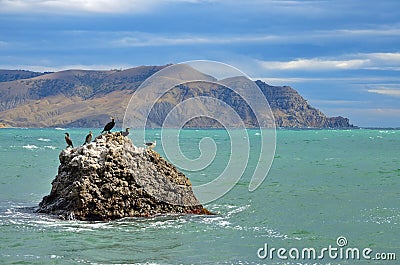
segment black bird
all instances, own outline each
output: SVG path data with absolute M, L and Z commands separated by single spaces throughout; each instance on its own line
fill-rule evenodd
M 107 123 L 104 128 L 102 132 L 100 133 L 106 132 L 110 132 L 110 131 L 115 125 L 114 119 L 115 118 L 111 117 L 111 122 Z
M 155 142 L 148 142 L 144 144 L 150 149 L 154 149 L 152 148 L 156 147 L 156 140 L 153 141 Z
M 92 136 L 92 132 L 91 130 L 87 136 L 86 135 L 85 142 L 84 141 L 83 145 L 88 144 L 91 142 L 92 138 L 93 134 Z
M 65 140 L 68 146 L 65 148 L 72 147 L 73 149 L 73 145 L 72 141 L 69 136 L 69 133 L 65 133 L 66 137 L 65 135 Z
M 123 136 L 128 136 L 129 134 L 129 132 L 130 128 L 126 128 L 126 131 L 125 132 L 121 132 Z

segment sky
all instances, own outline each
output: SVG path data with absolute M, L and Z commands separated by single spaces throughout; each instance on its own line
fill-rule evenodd
M 347 116 L 352 124 L 363 127 L 400 127 L 400 0 L 367 1 L 363 0 L 158 0 L 0 0 L 0 69 L 20 69 L 36 71 L 55 71 L 69 69 L 123 69 L 143 65 L 162 65 L 193 60 L 212 60 L 226 63 L 236 67 L 254 79 L 260 79 L 271 85 L 289 85 L 298 91 L 309 103 L 329 116 Z

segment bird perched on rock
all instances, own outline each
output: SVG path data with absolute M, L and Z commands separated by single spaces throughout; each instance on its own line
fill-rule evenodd
M 70 138 L 69 133 L 66 132 L 65 134 L 66 136 L 65 135 L 65 140 L 68 146 L 65 148 L 72 147 L 73 149 L 73 144 L 71 139 Z
M 88 144 L 91 142 L 92 138 L 93 134 L 92 136 L 92 131 L 89 131 L 89 134 L 86 136 L 85 141 L 83 144 L 83 145 Z
M 129 132 L 130 128 L 126 128 L 125 132 L 122 131 L 121 134 L 124 136 L 128 136 L 129 134 Z
M 106 132 L 110 132 L 111 130 L 115 125 L 114 119 L 115 118 L 111 117 L 111 122 L 107 123 L 104 128 L 102 132 L 100 133 Z
M 148 142 L 144 144 L 150 149 L 154 149 L 152 148 L 156 147 L 156 140 L 153 141 L 155 142 Z

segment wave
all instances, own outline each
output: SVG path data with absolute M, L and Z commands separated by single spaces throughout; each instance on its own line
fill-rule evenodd
M 22 146 L 23 148 L 31 150 L 36 149 L 40 148 L 39 147 L 35 145 L 31 145 L 30 144 Z
M 396 225 L 400 224 L 400 210 L 397 208 L 377 207 L 375 208 L 369 209 L 365 209 L 361 211 L 361 216 L 363 221 L 367 223 L 374 223 L 380 225 L 385 224 L 389 224 Z
M 36 140 L 46 142 L 50 142 L 51 140 L 52 139 L 44 138 L 39 138 Z
M 56 146 L 48 145 L 41 147 L 39 147 L 35 145 L 28 144 L 21 147 L 28 150 L 32 150 L 41 149 L 41 150 L 46 149 L 56 150 L 57 148 Z M 18 146 L 10 146 L 10 148 L 14 148 Z
M 67 129 L 64 128 L 56 127 L 55 130 L 60 130 L 65 131 Z

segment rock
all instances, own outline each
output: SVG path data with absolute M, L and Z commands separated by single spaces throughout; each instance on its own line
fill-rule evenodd
M 104 221 L 128 217 L 144 217 L 162 214 L 212 214 L 203 207 L 194 195 L 191 184 L 188 178 L 171 164 L 165 160 L 155 151 L 135 146 L 128 137 L 124 137 L 120 132 L 99 135 L 92 143 L 71 149 L 62 150 L 59 156 L 60 164 L 57 176 L 53 179 L 51 193 L 40 202 L 37 212 L 57 215 L 61 218 L 94 221 Z

